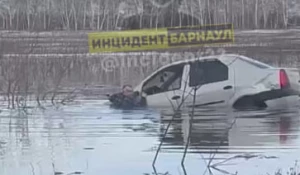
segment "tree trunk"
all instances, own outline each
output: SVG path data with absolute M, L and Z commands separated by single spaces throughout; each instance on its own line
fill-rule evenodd
M 242 0 L 242 29 L 244 29 L 245 25 L 244 21 L 245 19 L 245 9 L 244 0 Z
M 217 10 L 217 2 L 218 1 L 214 0 L 215 4 L 213 5 L 215 5 L 214 10 L 215 14 L 214 12 L 214 23 L 217 24 L 219 23 L 218 20 L 219 22 L 218 17 L 217 13 L 218 15 Z
M 211 13 L 210 9 L 211 10 L 209 1 L 211 0 L 207 0 L 207 6 L 208 18 L 209 24 L 212 24 L 211 14 L 210 11 Z
M 100 29 L 103 30 L 103 28 L 105 21 L 107 17 L 106 18 L 107 14 L 106 16 L 106 10 L 104 8 L 103 20 L 102 18 L 101 27 Z
M 115 28 L 117 28 L 119 24 L 120 14 L 119 12 L 117 15 L 117 16 L 115 24 Z M 142 25 L 142 19 L 143 15 L 142 17 L 143 14 L 141 14 L 140 20 L 141 18 L 140 25 Z
M 18 31 L 19 27 L 19 16 L 20 18 L 19 11 L 20 11 L 18 7 L 17 12 L 17 14 L 16 21 L 17 19 L 16 24 L 16 28 Z
M 180 23 L 179 25 L 181 28 L 182 24 L 182 15 L 181 17 L 182 13 L 179 13 L 179 23 Z
M 198 4 L 200 12 L 200 23 L 203 24 L 204 22 L 203 15 L 204 17 L 203 12 L 204 11 L 202 7 L 201 0 L 198 0 Z
M 84 5 L 83 18 L 83 31 L 85 29 L 86 25 L 86 8 L 87 0 L 85 0 Z
M 31 22 L 30 17 L 30 13 L 28 8 L 27 11 L 27 26 L 28 24 L 27 29 L 30 30 L 30 24 Z
M 151 8 L 150 21 L 150 25 L 149 23 L 151 29 L 153 25 L 153 7 Z
M 234 14 L 233 10 L 234 12 L 233 5 L 233 0 L 228 1 L 230 2 L 230 11 L 229 9 L 231 22 L 232 23 L 234 24 L 235 23 L 234 18 Z
M 225 6 L 225 16 L 226 20 L 225 23 L 228 23 L 229 22 L 228 18 L 229 14 L 229 0 L 227 0 Z
M 283 19 L 284 27 L 286 30 L 287 27 L 288 19 L 287 4 L 286 0 L 284 0 L 282 1 L 283 5 L 282 3 L 283 9 Z
M 74 28 L 76 32 L 78 29 L 77 19 L 77 15 L 74 3 L 73 6 L 73 8 L 72 12 L 73 10 L 74 22 Z
M 177 15 L 175 14 L 177 13 L 174 14 L 174 10 L 172 10 L 171 13 L 171 19 L 170 26 L 173 27 L 174 25 L 174 15 Z M 172 5 L 172 7 L 173 7 L 173 6 Z
M 255 0 L 255 17 L 254 15 L 255 19 L 255 27 L 257 30 L 258 26 L 258 0 Z
M 262 6 L 263 21 L 263 28 L 266 29 L 267 27 L 267 10 L 265 8 L 266 4 L 265 6 L 266 0 L 263 0 L 261 1 L 262 3 L 261 7 Z
M 2 14 L 1 13 L 2 19 L 2 28 L 5 29 L 5 16 Z
M 64 3 L 64 8 L 65 6 L 64 11 L 65 17 L 67 30 L 71 29 L 70 28 L 70 26 L 69 13 L 67 1 L 65 0 Z
M 90 29 L 92 29 L 93 31 L 94 27 L 94 21 L 95 11 L 93 7 L 93 3 L 91 1 L 91 5 L 90 8 L 92 15 L 91 13 L 90 24 Z
M 97 30 L 99 30 L 100 26 L 100 11 L 101 7 L 100 9 L 101 5 L 100 1 L 98 1 L 98 6 L 97 19 Z M 105 8 L 105 7 L 104 6 L 104 8 Z
M 156 14 L 156 21 L 155 26 L 157 30 L 158 27 L 158 18 L 159 14 Z
M 51 12 L 51 0 L 49 0 L 48 2 L 48 6 L 47 10 L 48 8 L 47 15 L 47 27 L 48 29 L 51 24 L 51 19 L 52 21 L 51 15 L 52 17 Z
M 276 17 L 277 21 L 276 19 L 276 24 L 275 28 L 277 29 L 279 25 L 280 27 L 279 14 L 279 8 L 276 12 Z
M 106 17 L 107 18 L 106 25 L 106 30 L 109 30 L 110 19 L 111 21 L 109 14 L 109 10 Z
M 144 28 L 143 27 L 143 23 L 142 25 L 143 19 L 143 13 L 142 13 L 138 16 L 140 16 L 139 25 L 140 29 Z M 117 20 L 118 22 L 118 17 Z M 119 18 L 119 15 L 118 16 Z
M 43 27 L 45 31 L 47 27 L 46 26 L 46 9 L 43 14 Z
M 12 9 L 10 7 L 9 12 L 9 28 L 11 31 L 12 27 L 12 15 L 11 11 Z

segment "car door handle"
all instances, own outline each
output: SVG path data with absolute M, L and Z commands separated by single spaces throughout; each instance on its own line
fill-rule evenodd
M 232 86 L 230 84 L 229 86 L 225 86 L 223 89 L 225 90 L 232 89 Z
M 172 100 L 176 100 L 180 98 L 180 96 L 176 95 L 177 96 L 173 96 L 172 99 Z

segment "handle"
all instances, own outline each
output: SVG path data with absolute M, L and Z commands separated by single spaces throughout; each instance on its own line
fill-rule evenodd
M 172 100 L 176 100 L 180 98 L 180 96 L 176 95 L 172 97 Z
M 230 85 L 226 86 L 223 88 L 225 90 L 232 89 L 232 86 Z

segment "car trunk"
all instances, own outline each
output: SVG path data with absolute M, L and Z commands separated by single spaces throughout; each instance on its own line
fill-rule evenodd
M 300 77 L 299 70 L 296 68 L 273 68 L 272 70 L 274 71 L 268 78 L 261 82 L 261 83 L 270 88 L 270 90 L 265 91 L 255 95 L 255 98 L 261 101 L 271 100 L 273 99 L 290 96 L 293 95 L 299 95 L 300 93 L 300 82 L 299 84 Z

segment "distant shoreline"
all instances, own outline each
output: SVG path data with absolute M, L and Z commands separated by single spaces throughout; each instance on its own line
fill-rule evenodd
M 119 32 L 126 31 L 128 30 L 57 30 L 41 31 L 37 31 L 19 30 L 0 30 L 0 34 L 3 33 L 30 33 L 45 33 L 43 34 L 50 33 L 82 33 L 99 32 L 114 32 L 121 31 Z M 286 33 L 296 31 L 300 32 L 300 26 L 299 28 L 295 28 L 279 29 L 240 29 L 234 29 L 234 32 L 237 34 L 244 33 L 242 34 L 249 33 L 265 33 L 265 32 L 270 34 L 273 33 Z M 147 29 L 149 28 L 145 28 L 143 29 Z M 150 29 L 154 29 L 156 28 L 152 28 Z

